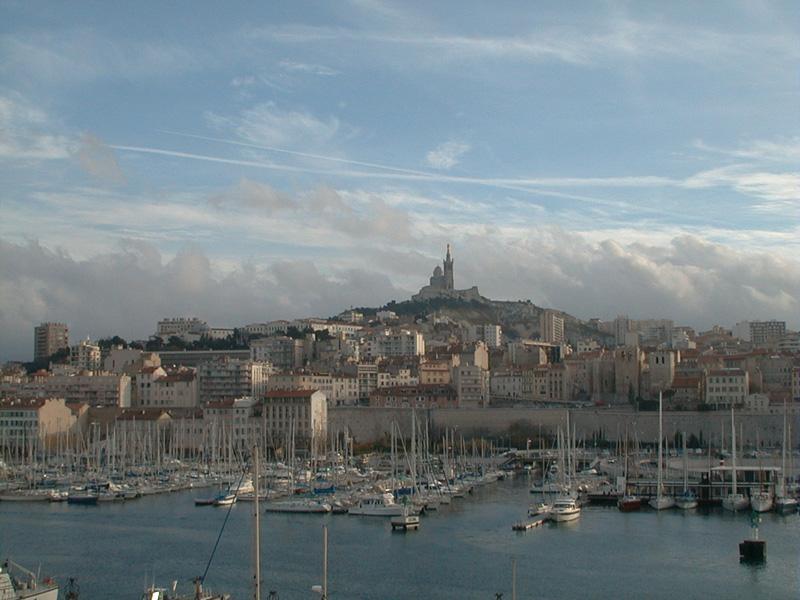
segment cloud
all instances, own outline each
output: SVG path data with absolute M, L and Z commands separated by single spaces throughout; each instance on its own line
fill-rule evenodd
M 69 158 L 74 150 L 75 143 L 67 136 L 51 133 L 55 125 L 47 113 L 34 105 L 17 92 L 9 92 L 0 96 L 0 158 L 29 161 L 61 159 Z
M 724 186 L 729 187 L 741 194 L 761 199 L 765 202 L 756 204 L 755 208 L 765 210 L 782 210 L 787 207 L 797 209 L 797 203 L 800 199 L 800 171 L 794 172 L 774 172 L 758 171 L 748 165 L 731 165 L 700 172 L 684 180 L 681 185 L 690 189 L 699 189 Z
M 186 247 L 172 257 L 163 256 L 155 246 L 143 241 L 124 241 L 118 248 L 78 260 L 63 250 L 51 249 L 34 242 L 18 244 L 0 240 L 0 356 L 25 358 L 30 352 L 33 326 L 42 320 L 66 320 L 75 337 L 119 334 L 125 337 L 144 337 L 153 331 L 157 318 L 177 314 L 196 314 L 216 324 L 231 326 L 258 320 L 334 314 L 346 306 L 379 305 L 391 299 L 403 300 L 424 283 L 448 240 L 453 243 L 457 287 L 479 285 L 483 294 L 498 299 L 530 299 L 539 305 L 555 307 L 586 319 L 591 317 L 612 318 L 621 312 L 636 318 L 667 318 L 702 329 L 716 323 L 729 326 L 742 319 L 786 319 L 790 328 L 800 327 L 800 262 L 789 253 L 743 251 L 693 235 L 680 235 L 661 243 L 647 243 L 647 235 L 626 243 L 610 238 L 596 240 L 555 227 L 532 227 L 511 236 L 486 225 L 469 233 L 445 228 L 416 243 L 359 242 L 355 247 L 340 246 L 331 261 L 330 249 L 306 246 L 304 259 L 285 257 L 258 263 L 236 261 L 223 269 L 217 260 L 194 247 Z M 319 207 L 331 213 L 342 207 L 343 197 L 321 189 L 314 195 Z
M 65 251 L 49 249 L 36 243 L 16 244 L 0 240 L 0 330 L 4 331 L 0 344 L 0 358 L 30 360 L 34 325 L 46 320 L 67 321 L 73 339 L 118 334 L 127 338 L 145 338 L 152 333 L 159 318 L 177 314 L 194 314 L 220 325 L 233 326 L 272 319 L 334 314 L 349 306 L 361 303 L 377 305 L 407 293 L 394 287 L 386 276 L 366 269 L 336 269 L 322 273 L 312 261 L 282 260 L 259 266 L 241 262 L 229 273 L 220 273 L 206 254 L 188 247 L 171 258 L 166 258 L 152 245 L 141 242 L 125 242 L 119 249 L 83 260 L 76 260 Z
M 404 54 L 419 65 L 437 65 L 479 60 L 512 61 L 527 63 L 559 62 L 582 67 L 599 65 L 610 60 L 670 59 L 740 69 L 743 62 L 752 60 L 754 56 L 778 56 L 790 62 L 800 57 L 800 52 L 792 34 L 770 29 L 743 33 L 667 21 L 662 19 L 638 20 L 627 18 L 613 18 L 600 23 L 595 19 L 588 19 L 585 24 L 566 26 L 539 26 L 505 36 L 452 34 L 433 25 L 429 19 L 417 27 L 391 25 L 384 27 L 365 29 L 326 26 L 282 25 L 248 28 L 243 35 L 248 38 L 286 44 L 349 44 L 362 48 L 367 44 L 377 47 L 402 46 L 418 52 Z
M 695 140 L 692 145 L 702 151 L 724 155 L 741 159 L 752 159 L 762 161 L 786 162 L 795 163 L 800 162 L 800 137 L 781 138 L 774 140 L 755 140 L 741 144 L 735 148 L 724 148 L 708 144 L 700 139 Z
M 125 181 L 125 177 L 118 162 L 114 151 L 93 134 L 83 134 L 77 152 L 79 163 L 84 170 L 95 178 L 113 183 L 121 183 Z
M 201 47 L 189 47 L 160 40 L 147 40 L 133 41 L 115 37 L 106 37 L 89 28 L 75 28 L 59 31 L 41 31 L 0 35 L 0 55 L 4 56 L 0 72 L 15 74 L 24 80 L 33 79 L 51 84 L 56 83 L 73 85 L 101 78 L 161 78 L 209 67 L 216 63 L 218 55 Z
M 263 211 L 269 214 L 282 210 L 298 208 L 295 200 L 288 195 L 268 185 L 244 177 L 231 189 L 212 195 L 209 199 L 209 203 L 218 208 L 228 205 L 233 204 Z
M 231 131 L 243 140 L 258 144 L 306 148 L 323 146 L 334 138 L 340 130 L 340 121 L 333 116 L 323 120 L 306 111 L 281 109 L 275 103 L 269 102 L 246 109 L 236 116 L 223 116 L 212 112 L 206 113 L 206 120 L 214 129 Z
M 449 141 L 441 144 L 427 153 L 426 160 L 429 166 L 439 169 L 450 169 L 459 163 L 459 159 L 472 148 L 470 145 L 463 142 L 453 141 Z
M 292 73 L 303 73 L 329 77 L 339 75 L 339 71 L 323 65 L 306 63 L 287 60 L 283 60 L 278 63 L 278 66 L 285 71 Z

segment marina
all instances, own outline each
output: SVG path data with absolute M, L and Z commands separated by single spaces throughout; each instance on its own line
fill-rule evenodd
M 797 546 L 800 524 L 798 515 L 764 514 L 759 535 L 770 544 L 768 561 L 757 568 L 738 564 L 738 545 L 749 531 L 748 514 L 733 514 L 711 507 L 688 512 L 644 510 L 625 514 L 612 507 L 584 506 L 580 520 L 559 524 L 543 523 L 533 535 L 515 535 L 508 526 L 524 517 L 530 500 L 530 479 L 523 476 L 476 488 L 470 496 L 423 515 L 421 528 L 411 536 L 392 535 L 389 518 L 356 518 L 343 515 L 266 514 L 262 520 L 262 574 L 264 590 L 277 590 L 282 598 L 311 597 L 310 588 L 319 581 L 317 562 L 321 560 L 320 527 L 329 526 L 329 585 L 331 598 L 493 598 L 498 591 L 510 598 L 512 557 L 516 559 L 518 597 L 559 598 L 582 597 L 588 588 L 603 597 L 619 597 L 621 589 L 648 589 L 650 598 L 690 597 L 701 585 L 729 598 L 793 598 L 798 587 Z M 61 583 L 77 576 L 83 598 L 139 598 L 143 580 L 168 581 L 179 579 L 180 588 L 191 587 L 191 578 L 201 573 L 227 510 L 194 507 L 191 490 L 145 498 L 133 503 L 110 503 L 95 507 L 50 503 L 0 503 L 2 549 L 24 565 L 40 565 Z M 234 599 L 251 596 L 249 563 L 252 514 L 248 502 L 230 506 L 230 517 L 207 580 L 211 588 L 231 593 Z

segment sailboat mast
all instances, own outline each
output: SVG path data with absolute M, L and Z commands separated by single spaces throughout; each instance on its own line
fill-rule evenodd
M 260 560 L 260 512 L 259 501 L 260 491 L 259 480 L 260 476 L 259 451 L 258 444 L 253 447 L 253 472 L 254 500 L 253 504 L 254 510 L 253 558 L 254 564 L 254 573 L 253 577 L 254 591 L 253 596 L 254 600 L 260 600 L 261 577 Z
M 659 390 L 659 419 L 658 424 L 659 428 L 658 451 L 657 489 L 657 495 L 660 499 L 662 492 L 662 466 L 663 452 L 662 447 L 663 433 L 662 410 L 662 392 Z
M 731 430 L 732 468 L 732 493 L 735 497 L 737 493 L 737 476 L 736 453 L 736 431 L 734 419 L 734 409 L 732 404 L 731 409 Z
M 780 496 L 784 496 L 786 488 L 786 456 L 787 434 L 787 411 L 786 400 L 784 400 L 783 428 L 782 437 L 782 453 L 780 489 L 781 491 Z

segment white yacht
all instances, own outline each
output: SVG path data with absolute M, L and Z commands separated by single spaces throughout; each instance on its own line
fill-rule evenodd
M 556 499 L 549 511 L 548 515 L 551 520 L 557 522 L 563 522 L 575 520 L 579 518 L 581 513 L 581 507 L 575 498 L 568 496 L 563 496 Z
M 387 493 L 366 496 L 361 499 L 356 506 L 351 507 L 348 512 L 349 514 L 367 516 L 402 516 L 404 508 L 401 504 L 396 503 L 392 494 L 388 492 Z

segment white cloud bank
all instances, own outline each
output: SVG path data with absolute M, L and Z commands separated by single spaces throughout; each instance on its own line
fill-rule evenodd
M 163 257 L 154 246 L 141 242 L 125 242 L 119 249 L 82 260 L 35 243 L 21 244 L 0 241 L 0 356 L 27 359 L 32 351 L 32 329 L 41 320 L 62 320 L 68 322 L 74 337 L 114 335 L 144 338 L 154 330 L 156 320 L 167 315 L 194 314 L 220 325 L 236 326 L 253 321 L 314 315 L 329 316 L 350 306 L 375 305 L 408 298 L 410 292 L 397 286 L 392 280 L 413 281 L 416 268 L 420 287 L 435 263 L 415 248 L 392 248 L 391 255 L 378 241 L 369 249 L 362 247 L 341 258 L 349 267 L 320 271 L 314 260 L 324 262 L 322 255 L 308 260 L 277 260 L 261 266 L 243 262 L 224 274 L 203 252 L 188 248 L 172 258 Z M 500 299 L 530 299 L 540 305 L 557 307 L 583 318 L 611 318 L 621 312 L 637 318 L 661 317 L 702 328 L 717 323 L 729 326 L 741 319 L 784 318 L 795 328 L 800 310 L 800 261 L 767 253 L 741 251 L 692 236 L 679 236 L 664 244 L 622 243 L 607 239 L 598 242 L 554 228 L 540 228 L 514 239 L 495 236 L 489 230 L 455 239 L 456 285 L 479 285 L 483 294 Z M 445 230 L 428 244 L 431 249 L 450 237 Z

